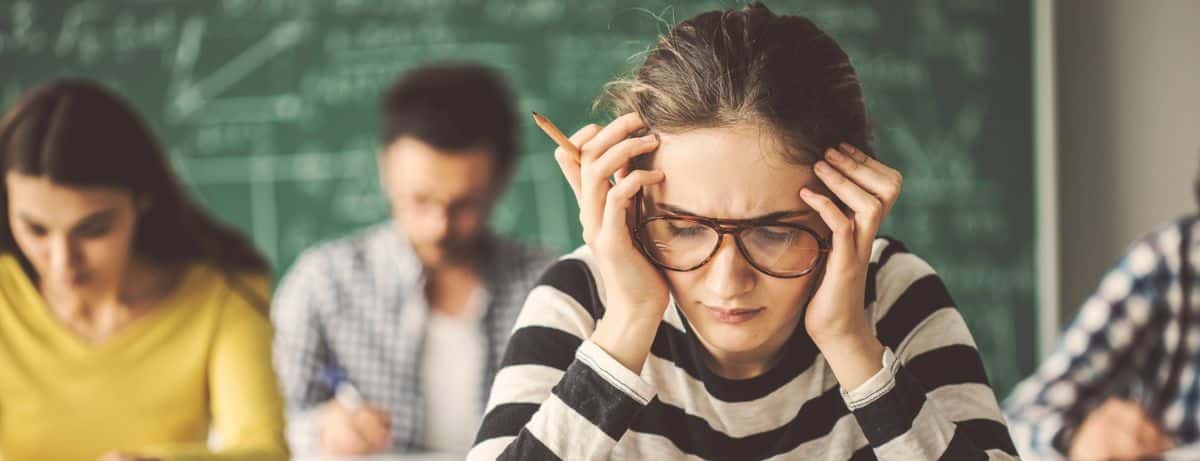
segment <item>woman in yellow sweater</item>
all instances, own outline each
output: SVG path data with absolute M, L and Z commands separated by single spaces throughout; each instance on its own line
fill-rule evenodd
M 127 103 L 92 82 L 62 79 L 29 91 L 0 121 L 0 206 L 5 223 L 0 228 L 0 458 L 7 460 L 286 459 L 282 405 L 270 355 L 271 328 L 266 316 L 268 264 L 241 235 L 208 216 L 185 192 L 150 131 Z M 215 447 L 208 447 L 210 428 Z

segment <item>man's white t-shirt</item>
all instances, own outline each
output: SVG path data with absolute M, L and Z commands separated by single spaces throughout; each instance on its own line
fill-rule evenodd
M 421 378 L 426 410 L 425 445 L 429 450 L 465 453 L 472 447 L 482 413 L 481 385 L 485 356 L 485 339 L 481 333 L 480 320 L 486 308 L 487 298 L 486 291 L 480 287 L 470 298 L 467 309 L 463 313 L 452 316 L 431 310 L 429 315 L 422 361 Z

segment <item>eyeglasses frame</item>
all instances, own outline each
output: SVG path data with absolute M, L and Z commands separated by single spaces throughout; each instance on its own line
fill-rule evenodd
M 830 242 L 808 227 L 800 224 L 784 222 L 772 217 L 745 219 L 724 219 L 685 215 L 656 215 L 643 218 L 642 205 L 639 203 L 633 207 L 636 209 L 635 222 L 638 224 L 631 229 L 633 240 L 638 249 L 652 264 L 661 269 L 679 272 L 688 272 L 696 270 L 708 263 L 719 250 L 725 234 L 731 234 L 740 254 L 755 269 L 769 276 L 779 278 L 797 278 L 810 274 L 821 265 L 831 249 Z M 818 243 L 819 255 L 811 266 L 796 274 L 782 274 L 764 269 L 750 256 L 740 236 L 744 230 L 768 225 L 790 227 L 812 235 Z M 646 247 L 647 243 L 642 231 L 649 222 L 668 219 L 684 221 L 705 226 L 717 232 L 719 240 L 710 253 L 702 262 L 687 268 L 674 268 L 661 263 L 654 258 Z M 641 202 L 640 192 L 636 201 Z

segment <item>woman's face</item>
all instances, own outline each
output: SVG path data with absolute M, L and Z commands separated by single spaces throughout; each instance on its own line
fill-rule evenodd
M 108 187 L 80 187 L 57 184 L 44 177 L 29 176 L 10 171 L 6 175 L 9 214 L 7 218 L 17 245 L 36 271 L 42 288 L 62 294 L 85 296 L 110 290 L 125 272 L 131 258 L 131 250 L 137 216 L 137 208 L 132 194 L 121 189 Z
M 818 193 L 826 193 L 810 167 L 787 163 L 773 136 L 759 125 L 745 123 L 727 127 L 698 129 L 676 134 L 660 134 L 661 143 L 651 162 L 651 168 L 664 171 L 665 181 L 645 189 L 645 204 L 648 214 L 659 215 L 683 212 L 704 217 L 726 219 L 750 219 L 783 212 L 795 213 L 782 221 L 805 225 L 827 239 L 830 232 L 814 211 L 801 200 L 799 192 L 805 186 Z M 750 265 L 737 248 L 730 234 L 722 238 L 715 256 L 700 268 L 688 272 L 664 271 L 673 295 L 703 344 L 716 356 L 772 357 L 783 345 L 799 323 L 810 288 L 820 270 L 798 278 L 778 278 L 766 275 Z

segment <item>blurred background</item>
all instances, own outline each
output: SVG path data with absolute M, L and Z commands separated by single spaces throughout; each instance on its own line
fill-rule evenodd
M 1058 142 L 1056 146 L 1061 288 L 1059 313 L 1068 320 L 1089 293 L 1095 290 L 1102 275 L 1133 239 L 1176 217 L 1195 212 L 1198 200 L 1193 190 L 1200 160 L 1200 27 L 1195 26 L 1200 14 L 1200 0 L 1159 0 L 1143 2 L 1115 0 L 1061 0 L 1054 3 Z
M 1200 60 L 1195 59 L 1200 1 L 905 0 L 897 1 L 793 0 L 767 2 L 777 12 L 807 15 L 835 36 L 855 61 L 875 124 L 874 153 L 906 174 L 904 193 L 884 228 L 930 262 L 943 275 L 975 335 L 1000 396 L 1037 364 L 1039 354 L 1128 241 L 1159 223 L 1196 209 L 1190 190 L 1200 150 Z M 660 31 L 700 11 L 741 4 L 733 1 L 379 0 L 116 0 L 66 1 L 0 0 L 0 103 L 7 108 L 23 90 L 55 76 L 87 76 L 101 80 L 133 101 L 163 140 L 180 175 L 215 213 L 245 231 L 271 260 L 278 278 L 303 248 L 388 217 L 375 170 L 378 94 L 395 76 L 420 63 L 449 59 L 485 61 L 506 73 L 523 111 L 539 110 L 567 130 L 608 118 L 591 108 L 603 82 L 635 66 Z M 522 160 L 514 184 L 492 220 L 496 230 L 562 253 L 581 244 L 576 205 L 552 158 L 552 144 L 527 120 Z

